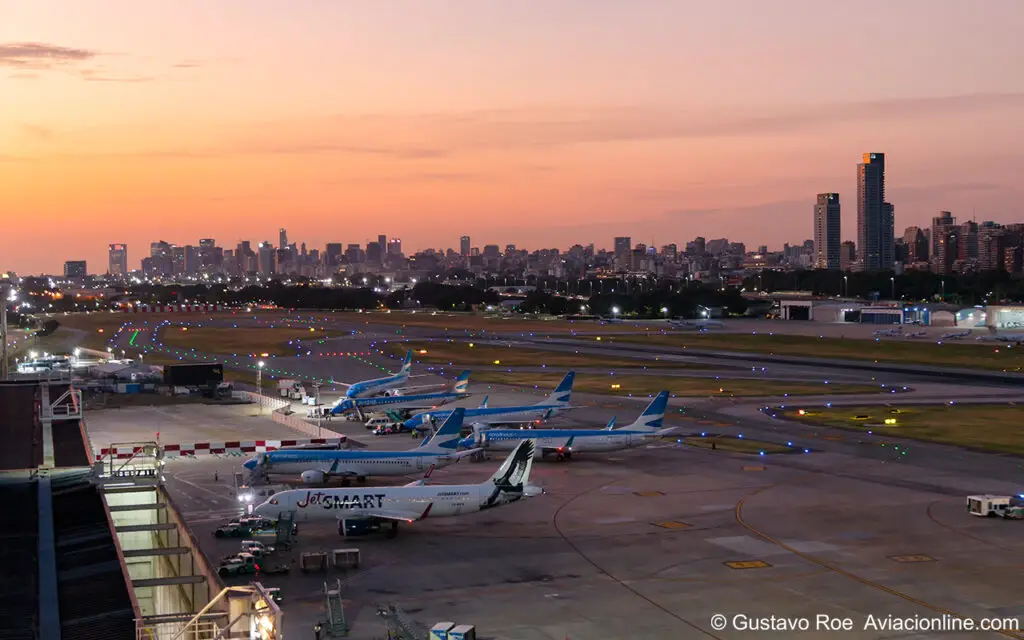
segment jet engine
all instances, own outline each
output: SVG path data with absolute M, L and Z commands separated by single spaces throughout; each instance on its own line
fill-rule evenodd
M 402 395 L 402 394 L 401 390 L 397 389 L 391 389 L 386 391 L 385 392 L 385 396 L 390 397 L 397 397 Z
M 301 479 L 305 484 L 316 485 L 323 484 L 326 479 L 326 474 L 320 470 L 307 470 L 300 475 Z

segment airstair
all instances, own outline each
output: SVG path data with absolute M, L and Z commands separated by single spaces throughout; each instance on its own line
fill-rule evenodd
M 411 619 L 395 603 L 389 603 L 378 608 L 377 615 L 383 618 L 387 627 L 389 640 L 424 640 L 428 635 L 429 631 Z
M 327 620 L 324 626 L 324 629 L 328 637 L 347 637 L 349 633 L 349 627 L 345 615 L 341 589 L 341 581 L 339 578 L 332 588 L 325 582 L 323 587 L 325 595 L 325 607 L 327 615 Z
M 291 549 L 294 544 L 294 524 L 295 512 L 291 511 L 281 515 L 277 520 L 275 533 L 276 535 L 274 546 L 279 549 L 286 550 Z

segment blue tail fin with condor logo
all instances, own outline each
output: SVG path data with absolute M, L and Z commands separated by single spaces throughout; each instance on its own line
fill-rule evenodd
M 662 429 L 664 416 L 666 412 L 669 395 L 669 391 L 661 391 L 642 413 L 632 424 L 621 427 L 625 430 L 633 430 L 654 432 Z
M 538 405 L 569 405 L 575 374 L 575 372 L 569 371 L 555 389 L 553 393 L 544 400 L 538 403 Z

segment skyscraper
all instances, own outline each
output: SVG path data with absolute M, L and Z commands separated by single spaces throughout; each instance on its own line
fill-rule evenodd
M 617 257 L 624 257 L 631 254 L 632 248 L 631 237 L 616 237 L 614 240 L 614 252 Z
M 279 231 L 279 248 L 283 249 L 288 246 L 288 242 L 287 233 L 285 228 L 281 228 Z
M 470 235 L 460 237 L 460 254 L 463 256 L 469 256 L 470 254 L 471 246 Z
M 259 242 L 258 249 L 258 271 L 260 275 L 267 276 L 275 272 L 275 268 L 276 250 L 269 241 Z
M 377 238 L 377 242 L 380 247 L 382 251 L 385 251 L 387 246 L 387 237 L 383 234 L 379 234 Z
M 402 256 L 402 242 L 400 238 L 392 237 L 389 241 L 387 245 L 387 254 L 391 256 Z
M 87 262 L 83 260 L 84 261 L 66 261 L 64 264 L 64 274 L 65 278 L 85 278 L 87 274 Z
M 814 269 L 822 269 L 837 270 L 841 268 L 841 259 L 840 250 L 841 246 L 840 201 L 838 193 L 821 193 L 817 195 L 817 200 L 814 210 L 814 236 L 813 240 L 814 262 Z
M 956 219 L 949 211 L 942 211 L 939 216 L 933 217 L 931 238 L 932 242 L 931 260 L 933 272 L 939 274 L 950 274 L 956 254 Z
M 127 244 L 109 244 L 108 274 L 112 276 L 119 276 L 123 277 L 128 274 L 127 249 Z
M 892 205 L 885 202 L 884 153 L 868 153 L 863 155 L 862 163 L 858 164 L 857 241 L 858 265 L 860 270 L 873 271 L 892 268 L 895 259 L 894 232 L 894 211 Z

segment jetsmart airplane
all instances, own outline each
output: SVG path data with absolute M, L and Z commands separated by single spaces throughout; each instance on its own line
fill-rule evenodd
M 469 396 L 468 389 L 470 371 L 464 371 L 454 382 L 449 390 L 432 393 L 405 395 L 398 393 L 379 397 L 361 398 L 348 397 L 339 399 L 331 409 L 331 413 L 336 415 L 354 410 L 361 420 L 365 418 L 364 413 L 379 410 L 415 410 L 432 409 Z
M 451 465 L 474 451 L 457 451 L 465 410 L 460 408 L 451 413 L 437 432 L 418 447 L 409 451 L 318 450 L 278 450 L 260 454 L 246 461 L 243 466 L 250 471 L 251 477 L 264 480 L 271 474 L 298 474 L 304 483 L 319 485 L 334 477 L 341 477 L 343 486 L 347 486 L 353 477 L 362 484 L 369 476 L 397 476 L 423 472 L 432 466 L 439 468 Z
M 390 535 L 397 535 L 399 522 L 411 523 L 428 517 L 448 517 L 477 512 L 517 501 L 523 497 L 543 494 L 542 488 L 528 484 L 534 453 L 534 444 L 528 440 L 523 440 L 491 478 L 481 484 L 427 486 L 422 479 L 400 487 L 386 487 L 308 490 L 288 490 L 275 494 L 254 509 L 253 514 L 273 519 L 293 511 L 296 522 L 339 520 L 339 532 L 343 534 L 344 518 L 364 518 L 391 523 Z
M 468 424 L 485 426 L 515 424 L 520 424 L 537 420 L 545 420 L 555 415 L 558 411 L 572 408 L 569 403 L 575 373 L 569 371 L 549 397 L 534 405 L 506 407 L 488 407 L 486 397 L 479 408 L 465 409 L 465 419 Z M 402 424 L 409 429 L 419 429 L 432 420 L 446 420 L 452 412 L 448 410 L 417 414 Z
M 651 439 L 672 433 L 676 428 L 662 428 L 669 396 L 669 391 L 661 391 L 634 423 L 615 429 L 613 417 L 605 429 L 495 429 L 487 431 L 479 431 L 461 441 L 460 446 L 471 448 L 479 447 L 492 451 L 511 451 L 524 436 L 535 441 L 539 456 L 554 455 L 558 461 L 570 459 L 573 454 L 584 452 L 611 452 L 647 444 Z

